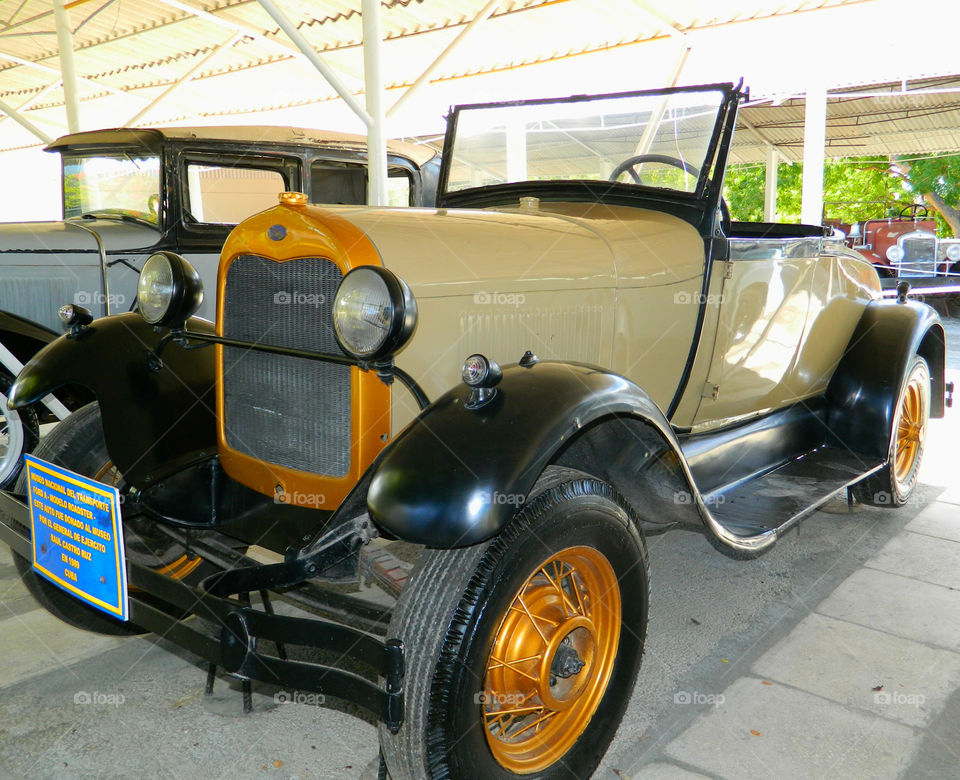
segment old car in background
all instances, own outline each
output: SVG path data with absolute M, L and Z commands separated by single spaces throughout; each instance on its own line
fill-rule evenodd
M 356 204 L 367 201 L 366 138 L 327 131 L 259 126 L 100 130 L 63 136 L 46 148 L 62 156 L 63 222 L 0 223 L 0 426 L 0 485 L 8 484 L 19 469 L 20 456 L 36 438 L 36 417 L 29 412 L 6 419 L 3 399 L 10 383 L 21 367 L 38 349 L 61 334 L 58 308 L 67 303 L 81 305 L 96 316 L 133 310 L 139 269 L 150 254 L 163 250 L 176 251 L 188 257 L 209 289 L 215 289 L 219 252 L 231 228 L 247 216 L 275 204 L 278 192 L 301 191 L 315 203 Z M 428 147 L 393 141 L 388 144 L 388 196 L 391 205 L 433 205 L 440 158 Z M 65 407 L 52 398 L 37 408 L 42 421 L 65 417 Z M 198 315 L 213 320 L 216 300 L 211 294 L 203 303 Z
M 925 206 L 918 204 L 880 204 L 864 204 L 864 208 L 883 215 L 848 224 L 837 221 L 824 221 L 844 232 L 848 246 L 862 254 L 876 268 L 886 295 L 895 296 L 898 283 L 905 278 L 919 294 L 927 296 L 946 296 L 960 293 L 960 242 L 938 239 L 936 222 Z
M 746 558 L 761 554 L 810 513 L 843 490 L 876 506 L 900 507 L 915 489 L 929 418 L 945 413 L 944 335 L 934 310 L 904 297 L 885 301 L 874 266 L 820 226 L 732 223 L 720 193 L 743 89 L 730 83 L 642 92 L 457 107 L 448 119 L 436 209 L 318 207 L 295 192 L 235 228 L 220 253 L 216 327 L 194 317 L 202 282 L 186 260 L 168 251 L 154 253 L 139 274 L 139 311 L 81 323 L 30 361 L 10 391 L 12 406 L 25 409 L 63 384 L 85 384 L 97 397 L 45 437 L 14 495 L 0 494 L 0 530 L 28 587 L 50 611 L 76 626 L 107 633 L 153 630 L 199 655 L 234 675 L 350 700 L 379 717 L 382 770 L 392 778 L 589 777 L 603 756 L 630 697 L 643 655 L 649 587 L 644 528 L 674 524 L 701 532 L 721 551 Z M 116 513 L 101 520 L 107 572 L 59 547 L 50 532 L 73 521 L 57 496 L 61 487 L 99 492 L 98 506 L 122 499 L 122 545 Z M 394 606 L 346 589 L 369 573 Z M 298 616 L 274 614 L 269 598 L 278 596 L 305 609 Z M 244 553 L 254 543 L 275 553 L 270 564 Z

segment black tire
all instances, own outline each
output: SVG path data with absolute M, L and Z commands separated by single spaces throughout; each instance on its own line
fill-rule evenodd
M 99 405 L 92 403 L 80 408 L 55 427 L 36 449 L 35 456 L 86 476 L 105 480 L 104 473 L 111 472 L 114 481 L 120 480 L 116 470 L 110 471 L 111 463 L 103 435 Z M 14 552 L 13 559 L 24 584 L 41 605 L 58 618 L 75 627 L 102 634 L 125 635 L 147 632 L 133 623 L 120 621 L 79 601 L 32 570 L 30 562 Z M 194 584 L 217 570 L 212 564 L 185 556 L 183 549 L 160 535 L 150 534 L 150 524 L 133 523 L 124 518 L 124 539 L 128 558 L 152 567 L 187 572 L 180 580 Z M 16 485 L 19 492 L 26 492 L 25 475 L 21 475 Z
M 23 455 L 33 452 L 39 441 L 39 426 L 35 411 L 31 408 L 14 411 L 7 409 L 7 398 L 9 389 L 13 382 L 13 376 L 0 368 L 0 489 L 7 489 L 14 485 L 22 469 L 23 463 Z
M 891 443 L 887 462 L 881 470 L 853 486 L 854 495 L 859 502 L 870 505 L 892 508 L 903 506 L 909 499 L 917 484 L 924 448 L 924 439 L 928 426 L 930 408 L 931 384 L 929 369 L 925 360 L 916 354 L 909 366 L 899 394 L 891 432 Z M 904 453 L 903 446 L 909 446 L 911 451 Z M 919 403 L 919 414 L 912 406 Z
M 405 647 L 405 721 L 396 735 L 380 725 L 381 749 L 392 780 L 418 780 L 423 777 L 505 779 L 534 771 L 539 778 L 588 777 L 600 762 L 623 716 L 641 663 L 646 628 L 649 586 L 646 547 L 635 517 L 621 497 L 607 483 L 570 473 L 558 482 L 555 468 L 545 474 L 549 487 L 538 493 L 494 540 L 470 548 L 425 551 L 400 598 L 388 634 L 402 639 Z M 524 768 L 512 762 L 526 760 L 495 734 L 499 725 L 515 740 L 528 719 L 542 717 L 537 713 L 516 718 L 505 726 L 488 720 L 497 707 L 519 705 L 545 713 L 543 732 L 532 734 L 547 746 L 522 742 L 522 747 L 536 755 Z M 504 681 L 525 660 L 538 670 L 540 684 L 525 684 L 534 693 L 517 688 L 507 706 L 493 690 L 510 692 Z M 494 657 L 494 647 L 511 648 L 522 631 L 542 647 L 535 660 Z M 574 592 L 588 607 L 578 617 L 576 603 L 549 590 L 553 582 L 541 567 L 561 560 L 561 570 L 551 569 L 567 596 Z M 562 644 L 574 648 L 573 662 L 587 663 L 575 672 L 570 666 L 556 674 Z M 524 596 L 534 604 L 530 621 L 512 609 Z M 557 695 L 552 701 L 571 702 L 562 713 L 540 704 Z M 539 640 L 531 631 L 531 624 L 545 626 Z M 589 618 L 591 629 L 568 628 Z

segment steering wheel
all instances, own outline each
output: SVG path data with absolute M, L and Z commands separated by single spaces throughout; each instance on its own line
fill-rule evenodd
M 625 159 L 615 167 L 608 178 L 614 183 L 625 172 L 629 173 L 636 184 L 641 184 L 640 178 L 635 168 L 647 162 L 659 163 L 672 166 L 680 169 L 696 178 L 700 177 L 700 169 L 681 159 L 661 154 L 640 154 Z M 729 209 L 722 195 L 719 202 L 719 207 L 721 215 L 721 228 L 725 235 L 729 235 L 731 223 Z
M 614 168 L 609 177 L 609 181 L 616 181 L 624 172 L 628 172 L 636 184 L 641 184 L 640 178 L 635 168 L 647 162 L 659 163 L 672 166 L 680 169 L 696 178 L 700 176 L 700 170 L 696 167 L 685 161 L 671 156 L 659 154 L 640 154 L 625 159 Z
M 928 218 L 929 212 L 928 208 L 921 204 L 914 203 L 907 206 L 900 210 L 898 214 L 898 219 L 903 218 L 909 213 L 909 218 L 915 220 Z

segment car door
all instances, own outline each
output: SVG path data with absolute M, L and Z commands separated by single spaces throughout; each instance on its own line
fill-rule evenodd
M 836 240 L 810 236 L 789 238 L 730 239 L 730 259 L 724 263 L 718 296 L 707 304 L 716 310 L 705 321 L 715 323 L 713 340 L 702 338 L 701 350 L 709 362 L 692 426 L 704 430 L 823 395 L 867 302 L 880 294 L 879 283 L 871 266 Z
M 700 400 L 693 422 L 696 426 L 712 426 L 788 405 L 814 393 L 818 383 L 797 369 L 810 309 L 814 281 L 820 261 L 820 238 L 756 239 L 735 239 L 730 239 L 730 259 L 723 264 L 723 281 L 719 294 L 706 305 L 717 307 L 716 328 L 706 379 L 700 390 Z

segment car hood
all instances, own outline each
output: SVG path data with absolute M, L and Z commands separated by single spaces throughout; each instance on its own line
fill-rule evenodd
M 66 221 L 46 222 L 0 223 L 0 254 L 6 255 L 22 251 L 31 252 L 56 253 L 62 261 L 72 265 L 69 254 L 80 252 L 97 252 L 98 248 L 96 240 L 89 230 L 96 231 L 108 252 L 115 252 L 147 249 L 158 242 L 160 236 L 159 229 L 143 224 L 107 219 L 79 219 Z M 11 262 L 7 257 L 4 262 Z
M 463 210 L 389 209 L 362 207 L 339 207 L 334 210 L 362 230 L 375 245 L 385 265 L 404 279 L 419 298 L 567 289 L 666 286 L 703 273 L 703 242 L 693 227 L 676 217 L 649 210 L 588 204 L 549 204 L 537 209 Z

